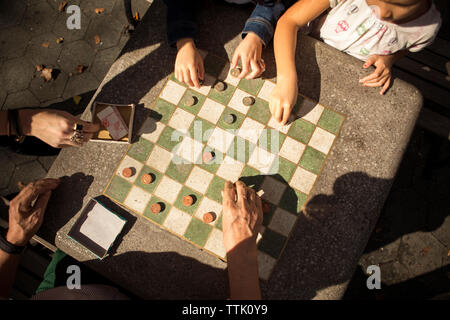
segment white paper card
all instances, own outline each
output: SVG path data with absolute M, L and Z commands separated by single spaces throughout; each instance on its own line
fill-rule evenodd
M 126 221 L 122 219 L 116 215 L 112 213 L 97 202 L 92 209 L 88 214 L 86 219 L 83 223 L 80 228 L 80 233 L 83 234 L 89 238 L 104 249 L 108 250 L 122 229 Z

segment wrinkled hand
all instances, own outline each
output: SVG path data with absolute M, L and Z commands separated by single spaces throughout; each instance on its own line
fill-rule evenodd
M 59 148 L 71 146 L 80 146 L 82 145 L 70 140 L 70 139 L 74 132 L 73 128 L 76 123 L 83 125 L 83 142 L 89 141 L 92 137 L 93 133 L 99 130 L 99 125 L 83 121 L 67 112 L 53 109 L 42 109 L 44 110 L 35 109 L 27 110 L 25 109 L 20 111 L 19 116 L 20 125 L 24 134 L 34 136 L 38 138 L 55 148 Z
M 182 39 L 177 42 L 178 53 L 177 54 L 175 64 L 175 76 L 179 82 L 183 82 L 190 86 L 194 86 L 199 89 L 201 87 L 200 80 L 203 81 L 204 79 L 204 68 L 203 61 L 194 43 L 193 39 L 188 38 Z
M 246 36 L 241 42 L 235 51 L 232 60 L 232 68 L 236 68 L 238 64 L 239 59 L 241 60 L 242 70 L 238 78 L 243 79 L 241 78 L 251 79 L 255 78 L 262 74 L 265 70 L 265 64 L 261 57 L 262 51 L 262 42 L 258 36 L 254 33 L 250 32 Z
M 9 216 L 9 228 L 6 237 L 7 240 L 15 245 L 22 246 L 26 245 L 28 242 L 41 226 L 46 208 L 52 192 L 59 184 L 59 179 L 41 179 L 27 185 L 14 199 L 10 201 Z
M 247 240 L 252 240 L 250 243 L 256 247 L 256 238 L 262 222 L 262 203 L 260 198 L 253 189 L 249 188 L 242 182 L 238 181 L 234 184 L 228 181 L 227 180 L 223 193 L 222 191 L 223 203 L 223 235 L 224 245 L 227 252 L 231 251 L 237 245 Z
M 372 65 L 376 67 L 375 71 L 369 75 L 359 80 L 359 82 L 368 87 L 382 87 L 380 94 L 383 95 L 387 90 L 391 82 L 391 70 L 393 63 L 393 58 L 389 55 L 371 55 L 362 67 L 366 69 Z
M 277 84 L 270 96 L 269 101 L 269 108 L 273 117 L 284 126 L 287 122 L 292 110 L 297 100 L 298 95 L 297 78 L 294 76 L 290 78 L 281 78 L 277 79 Z

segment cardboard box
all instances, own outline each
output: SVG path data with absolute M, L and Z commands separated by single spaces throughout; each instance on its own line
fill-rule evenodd
M 121 143 L 131 143 L 132 139 L 133 125 L 134 120 L 135 106 L 134 104 L 124 105 L 108 103 L 98 102 L 94 102 L 92 108 L 92 115 L 91 122 L 96 123 L 100 125 L 100 130 L 92 137 L 90 141 L 104 142 Z M 114 140 L 111 136 L 108 131 L 103 125 L 97 116 L 97 114 L 109 106 L 116 107 L 128 127 L 128 134 L 119 140 Z

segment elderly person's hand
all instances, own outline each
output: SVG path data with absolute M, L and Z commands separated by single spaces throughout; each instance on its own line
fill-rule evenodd
M 228 181 L 225 185 L 223 193 L 223 227 L 224 245 L 227 252 L 231 250 L 236 246 L 248 240 L 256 246 L 256 238 L 262 222 L 262 203 L 260 198 L 253 189 L 249 188 L 243 182 L 238 181 L 234 184 Z
M 91 139 L 93 134 L 100 129 L 99 125 L 83 121 L 67 112 L 53 109 L 23 109 L 19 111 L 19 125 L 23 135 L 34 136 L 45 142 L 55 148 L 59 148 L 71 146 L 80 146 Z M 74 134 L 74 127 L 77 124 L 82 126 L 80 139 L 78 141 L 71 139 Z
M 28 184 L 14 199 L 10 201 L 9 216 L 9 228 L 6 236 L 6 240 L 11 243 L 18 246 L 25 246 L 28 242 L 41 226 L 46 208 L 51 195 L 52 190 L 58 187 L 59 183 L 59 179 L 42 179 Z
M 227 255 L 228 269 L 231 299 L 261 299 L 258 274 L 257 251 L 256 240 L 258 232 L 262 222 L 262 203 L 260 198 L 253 189 L 249 188 L 241 181 L 237 181 L 236 183 L 226 182 L 224 190 L 222 193 L 223 201 L 223 240 Z

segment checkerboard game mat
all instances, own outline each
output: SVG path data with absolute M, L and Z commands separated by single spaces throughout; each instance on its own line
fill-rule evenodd
M 137 141 L 130 146 L 105 189 L 104 194 L 136 214 L 144 217 L 166 230 L 188 242 L 226 261 L 226 254 L 222 240 L 222 200 L 221 195 L 226 179 L 234 182 L 240 179 L 256 190 L 267 204 L 262 226 L 257 238 L 259 274 L 261 279 L 268 280 L 287 242 L 301 209 L 305 204 L 344 122 L 345 116 L 300 95 L 293 112 L 295 117 L 285 126 L 281 126 L 271 115 L 268 104 L 269 95 L 275 86 L 273 82 L 264 79 L 240 80 L 230 75 L 230 65 L 227 61 L 202 51 L 206 71 L 205 80 L 200 89 L 189 87 L 177 81 L 172 73 L 152 107 L 152 112 L 139 131 Z M 215 157 L 211 163 L 202 163 L 202 154 L 206 151 L 214 151 Z M 203 222 L 202 215 L 207 212 L 214 212 L 215 220 L 210 223 Z M 182 200 L 185 195 L 191 195 L 195 202 L 190 206 L 184 206 Z M 161 204 L 163 210 L 157 214 L 151 213 L 150 206 L 155 203 Z M 134 174 L 129 178 L 122 176 L 122 170 L 128 167 L 134 168 Z M 153 183 L 143 184 L 140 177 L 147 173 L 152 175 Z M 242 98 L 252 96 L 256 102 L 251 106 L 243 105 Z M 235 122 L 229 125 L 223 118 L 230 113 L 235 114 Z M 219 80 L 225 83 L 225 90 L 217 91 L 213 85 Z M 196 103 L 188 107 L 185 102 L 189 96 L 195 97 Z

